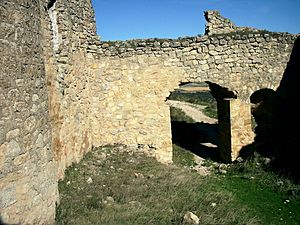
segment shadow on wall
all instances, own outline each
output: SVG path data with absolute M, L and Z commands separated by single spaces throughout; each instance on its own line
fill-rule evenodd
M 251 96 L 250 100 L 255 106 L 252 112 L 257 124 L 255 131 L 256 135 L 255 142 L 250 146 L 245 147 L 242 151 L 242 155 L 247 152 L 256 151 L 262 155 L 273 159 L 271 164 L 274 169 L 282 174 L 287 175 L 299 181 L 300 181 L 300 116 L 299 112 L 300 104 L 300 37 L 298 37 L 295 42 L 291 55 L 279 87 L 276 91 L 268 89 L 263 89 L 256 92 Z
M 255 128 L 255 143 L 254 141 L 255 150 L 263 156 L 266 157 L 271 157 L 273 153 L 274 149 L 273 143 L 274 139 L 274 134 L 275 129 L 274 125 L 274 110 L 275 98 L 276 92 L 271 89 L 265 88 L 260 90 L 259 90 L 252 94 L 250 98 L 250 101 L 254 107 L 252 105 L 251 112 L 257 125 Z
M 20 225 L 20 223 L 16 224 L 10 224 L 4 223 L 0 215 L 0 225 Z

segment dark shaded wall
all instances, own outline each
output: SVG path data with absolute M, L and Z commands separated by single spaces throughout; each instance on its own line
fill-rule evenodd
M 255 105 L 252 112 L 257 123 L 257 127 L 255 129 L 256 136 L 255 141 L 249 148 L 260 153 L 264 156 L 271 157 L 273 168 L 286 175 L 290 176 L 299 180 L 300 178 L 300 162 L 299 158 L 300 154 L 300 124 L 299 109 L 300 103 L 299 99 L 300 95 L 300 91 L 299 87 L 300 81 L 300 39 L 299 37 L 294 41 L 294 46 L 279 86 L 276 91 L 267 88 L 256 91 L 250 98 L 251 102 Z
M 274 137 L 276 153 L 275 154 L 278 167 L 283 169 L 298 179 L 300 179 L 300 118 L 299 114 L 300 104 L 300 87 L 299 89 L 300 81 L 300 37 L 298 37 L 295 42 L 291 55 L 279 87 L 276 91 L 276 95 L 274 111 L 275 129 Z

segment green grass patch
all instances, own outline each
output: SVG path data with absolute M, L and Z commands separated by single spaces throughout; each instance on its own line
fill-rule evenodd
M 264 168 L 263 163 L 260 159 L 260 157 L 257 157 L 252 160 L 237 164 L 231 166 L 227 175 L 219 180 L 219 184 L 216 188 L 216 191 L 222 190 L 226 190 L 234 193 L 235 199 L 232 203 L 237 205 L 243 205 L 249 207 L 249 213 L 257 216 L 260 220 L 262 224 L 300 224 L 300 185 L 293 184 L 290 180 L 279 176 L 270 171 L 266 168 Z

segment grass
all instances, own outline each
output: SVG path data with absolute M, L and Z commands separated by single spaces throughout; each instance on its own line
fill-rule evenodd
M 228 174 L 219 187 L 220 188 L 234 192 L 236 196 L 236 202 L 248 206 L 251 210 L 248 212 L 257 216 L 263 222 L 260 224 L 300 224 L 300 211 L 298 210 L 300 206 L 300 185 L 294 184 L 286 178 L 280 177 L 272 172 L 264 168 L 262 160 L 258 155 L 257 157 L 244 163 L 234 164 L 229 170 Z
M 90 153 L 79 163 L 67 169 L 65 180 L 59 183 L 60 199 L 60 204 L 57 209 L 57 224 L 104 224 L 118 225 L 128 224 L 132 225 L 151 224 L 169 225 L 174 224 L 184 224 L 183 217 L 187 211 L 194 212 L 200 219 L 200 224 L 265 224 L 300 224 L 300 204 L 299 193 L 300 187 L 263 170 L 255 160 L 231 166 L 226 175 L 216 174 L 204 177 L 182 166 L 180 161 L 174 165 L 163 165 L 152 159 L 139 154 L 134 154 L 122 147 L 105 147 L 95 149 Z M 93 183 L 87 182 L 90 177 Z
M 189 151 L 188 151 L 181 147 L 175 144 L 173 144 L 173 160 L 174 164 L 179 165 L 185 167 L 191 167 L 195 165 L 194 159 L 194 155 Z

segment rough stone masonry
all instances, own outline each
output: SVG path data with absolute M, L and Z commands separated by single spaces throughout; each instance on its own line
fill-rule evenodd
M 170 93 L 182 82 L 209 81 L 237 91 L 239 100 L 228 104 L 237 109 L 231 118 L 239 118 L 245 107 L 240 102 L 247 103 L 250 95 L 255 91 L 265 87 L 275 89 L 280 81 L 294 42 L 297 36 L 285 33 L 275 33 L 252 29 L 238 27 L 215 11 L 206 12 L 207 23 L 206 35 L 174 39 L 154 39 L 108 42 L 100 42 L 97 35 L 93 9 L 90 0 L 1 0 L 0 5 L 0 47 L 1 51 L 0 74 L 0 222 L 10 224 L 50 224 L 54 222 L 56 204 L 59 200 L 58 191 L 58 180 L 63 178 L 66 167 L 80 160 L 92 147 L 110 144 L 123 144 L 133 146 L 142 146 L 160 161 L 168 163 L 172 161 L 172 146 L 169 108 L 165 102 Z M 235 134 L 245 134 L 240 124 L 247 124 L 234 120 L 233 130 L 238 130 Z M 239 136 L 233 142 L 233 146 L 240 146 Z

